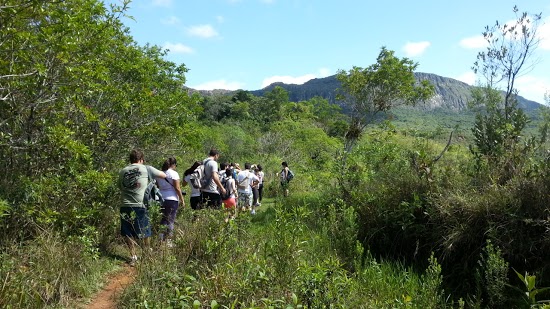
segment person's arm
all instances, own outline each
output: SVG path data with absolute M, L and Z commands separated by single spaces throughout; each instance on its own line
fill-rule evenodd
M 180 184 L 180 180 L 178 179 L 179 180 L 174 180 L 174 188 L 179 198 L 180 203 L 181 201 L 182 206 L 185 206 L 185 203 L 181 188 Z
M 232 179 L 232 191 L 235 196 L 235 198 L 238 198 L 238 191 L 236 185 L 236 180 L 234 179 Z
M 213 172 L 215 173 L 212 173 L 212 177 L 217 186 L 220 191 L 220 193 L 225 194 L 226 192 L 225 188 L 223 188 L 223 184 L 222 186 L 220 179 L 219 181 L 219 176 L 217 172 Z
M 156 178 L 160 178 L 165 179 L 167 177 L 165 173 L 164 172 L 157 169 L 151 166 L 148 167 L 151 169 L 153 175 L 152 176 Z

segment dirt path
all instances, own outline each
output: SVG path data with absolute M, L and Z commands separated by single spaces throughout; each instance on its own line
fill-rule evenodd
M 124 266 L 122 270 L 113 275 L 105 287 L 93 297 L 91 302 L 83 308 L 87 309 L 116 309 L 118 299 L 124 288 L 133 282 L 135 278 L 136 270 L 134 267 Z

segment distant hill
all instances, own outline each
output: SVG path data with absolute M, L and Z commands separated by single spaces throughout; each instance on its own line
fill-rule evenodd
M 435 96 L 424 104 L 418 106 L 417 109 L 430 110 L 438 108 L 450 111 L 461 111 L 467 108 L 467 103 L 470 99 L 472 86 L 458 80 L 429 73 L 416 72 L 415 75 L 418 80 L 429 80 L 435 87 Z M 340 86 L 340 82 L 336 78 L 336 74 L 328 77 L 313 79 L 301 85 L 278 82 L 272 84 L 262 89 L 249 92 L 256 96 L 263 96 L 266 92 L 270 91 L 278 85 L 288 91 L 289 95 L 290 101 L 297 102 L 307 100 L 317 96 L 323 97 L 332 103 L 336 103 L 336 96 L 337 90 Z M 531 111 L 539 108 L 542 104 L 518 96 L 520 107 L 527 111 Z M 189 89 L 193 92 L 198 92 L 205 96 L 216 95 L 221 95 L 234 93 L 234 91 L 220 89 L 212 90 L 197 90 Z
M 435 74 L 418 72 L 414 74 L 418 80 L 429 80 L 435 87 L 435 96 L 425 104 L 418 107 L 422 109 L 430 109 L 441 108 L 446 110 L 459 111 L 463 110 L 467 108 L 467 103 L 470 99 L 472 86 L 458 80 L 451 78 L 443 77 Z M 316 96 L 322 97 L 328 100 L 332 103 L 336 103 L 336 90 L 340 87 L 340 83 L 336 78 L 336 74 L 328 77 L 313 79 L 301 85 L 291 84 L 285 84 L 280 82 L 274 83 L 260 90 L 250 91 L 256 96 L 261 96 L 266 92 L 271 91 L 274 87 L 279 86 L 287 90 L 291 101 L 296 102 L 304 100 L 308 100 Z M 540 104 L 534 101 L 528 100 L 520 96 L 518 96 L 519 102 L 521 108 L 529 111 L 539 108 Z

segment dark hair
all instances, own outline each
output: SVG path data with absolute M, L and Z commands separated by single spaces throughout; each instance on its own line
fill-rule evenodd
M 286 161 L 284 161 L 280 164 L 283 165 L 281 166 L 288 167 L 288 165 Z
M 262 166 L 258 164 L 257 166 L 257 170 L 260 171 L 262 171 Z
M 186 176 L 192 174 L 196 168 L 202 164 L 200 161 L 195 161 L 191 167 L 186 170 L 185 169 L 184 176 Z
M 137 163 L 141 160 L 144 160 L 144 156 L 142 151 L 141 150 L 141 149 L 136 148 L 131 151 L 129 157 L 130 163 Z
M 217 149 L 213 148 L 211 148 L 209 152 L 209 156 L 213 156 L 211 157 L 218 155 L 219 153 L 219 151 Z
M 167 171 L 170 167 L 171 166 L 177 164 L 177 162 L 175 158 L 174 157 L 170 157 L 166 160 L 165 160 L 162 166 L 162 171 Z
M 225 170 L 228 166 L 228 163 L 224 162 L 220 164 L 220 168 L 221 170 Z
M 251 163 L 247 162 L 245 164 L 245 169 L 250 169 L 251 167 Z
M 232 177 L 233 175 L 233 171 L 230 169 L 226 169 L 226 176 L 228 177 Z

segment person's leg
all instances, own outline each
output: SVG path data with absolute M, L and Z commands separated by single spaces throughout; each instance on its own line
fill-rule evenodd
M 163 204 L 162 211 L 162 219 L 160 224 L 164 226 L 162 235 L 161 240 L 169 239 L 173 235 L 174 223 L 176 218 L 178 207 L 178 201 L 170 200 L 165 200 Z
M 164 201 L 161 206 L 160 213 L 161 211 L 161 217 L 160 226 L 161 224 L 159 236 L 161 242 L 165 240 L 167 238 L 168 230 L 168 226 L 169 206 L 169 202 L 171 201 L 165 200 Z
M 124 236 L 124 239 L 126 243 L 130 253 L 131 260 L 133 259 L 137 259 L 136 248 L 136 242 L 133 237 L 128 236 Z
M 259 185 L 258 194 L 259 200 L 259 204 L 260 206 L 262 201 L 263 195 L 263 183 Z
M 138 234 L 136 231 L 136 219 L 137 215 L 132 207 L 120 207 L 120 219 L 121 227 L 120 231 L 128 248 L 130 256 L 129 264 L 133 265 L 137 260 L 136 246 L 137 244 L 135 240 L 138 236 Z
M 250 210 L 251 214 L 255 214 L 256 213 L 255 209 L 255 205 L 253 203 L 253 195 L 254 194 L 251 193 L 247 194 L 247 204 Z
M 191 209 L 196 210 L 200 209 L 199 208 L 200 200 L 201 202 L 201 197 L 199 196 L 194 196 L 190 198 L 190 203 Z
M 253 199 L 252 203 L 253 207 L 257 206 L 258 202 L 258 195 L 259 197 L 258 189 L 256 188 L 252 188 Z
M 150 248 L 150 238 L 152 234 L 151 228 L 148 211 L 146 208 L 135 208 L 134 210 L 136 214 L 135 224 L 136 228 L 136 232 L 139 239 L 139 244 L 142 248 L 142 252 L 148 252 Z
M 242 193 L 239 193 L 238 201 L 238 205 L 236 206 L 240 207 L 240 211 L 246 211 L 246 207 L 247 203 L 246 194 Z

